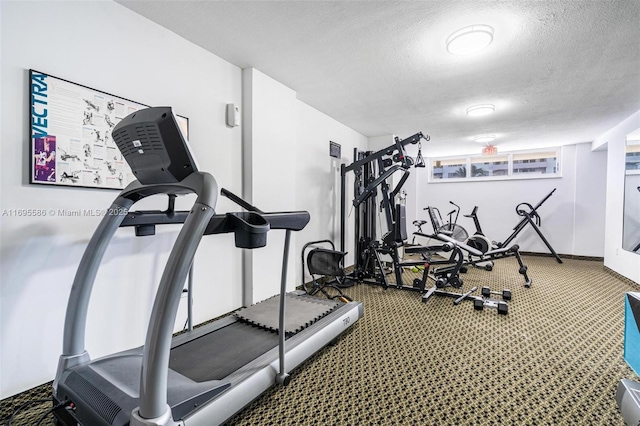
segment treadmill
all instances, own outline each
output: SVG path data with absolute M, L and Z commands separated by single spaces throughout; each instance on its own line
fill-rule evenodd
M 222 423 L 274 384 L 289 384 L 288 372 L 335 339 L 363 316 L 361 302 L 344 303 L 307 296 L 302 292 L 285 293 L 287 263 L 291 232 L 303 229 L 309 221 L 309 212 L 283 212 L 265 213 L 224 189 L 220 193 L 243 207 L 245 211 L 219 215 L 214 212 L 219 191 L 215 179 L 208 173 L 199 171 L 170 107 L 153 107 L 135 112 L 118 123 L 112 131 L 113 138 L 137 179 L 122 191 L 107 211 L 90 240 L 78 268 L 71 291 L 66 313 L 63 346 L 53 387 L 54 414 L 57 424 L 67 426 L 119 426 L 214 425 Z M 111 238 L 119 227 L 134 227 L 137 236 L 154 235 L 156 225 L 183 224 L 169 257 L 156 294 L 144 346 L 92 360 L 85 348 L 85 329 L 89 299 L 99 265 Z M 172 333 L 184 284 L 201 238 L 206 235 L 234 232 L 236 247 L 251 249 L 265 246 L 269 230 L 285 230 L 285 237 L 280 294 L 229 316 L 174 337 Z M 148 196 L 167 193 L 170 206 L 164 211 L 129 211 L 134 203 Z M 182 212 L 173 210 L 175 195 L 193 193 L 198 196 L 191 210 Z

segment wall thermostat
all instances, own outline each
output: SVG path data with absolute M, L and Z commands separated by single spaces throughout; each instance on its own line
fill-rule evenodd
M 240 125 L 240 111 L 239 106 L 233 103 L 229 103 L 226 107 L 226 124 L 231 127 L 235 127 Z

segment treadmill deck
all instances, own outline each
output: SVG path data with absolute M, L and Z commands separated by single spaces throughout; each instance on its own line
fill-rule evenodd
M 174 419 L 183 421 L 191 426 L 209 426 L 222 423 L 273 384 L 278 368 L 278 334 L 267 317 L 278 314 L 265 315 L 274 301 L 268 300 L 253 306 L 266 305 L 226 317 L 175 337 L 170 356 L 168 375 L 168 400 Z M 129 421 L 129 415 L 138 404 L 143 347 L 100 358 L 65 371 L 58 385 L 56 398 L 73 400 L 77 406 L 70 421 L 59 419 L 64 426 L 83 425 L 125 426 Z M 343 303 L 292 294 L 291 299 L 301 299 L 291 302 L 287 297 L 286 316 L 300 318 L 293 323 L 287 323 L 287 330 L 299 329 L 298 333 L 287 336 L 286 358 L 287 370 L 290 371 L 334 339 L 362 317 L 362 304 L 358 302 Z M 106 405 L 118 408 L 117 420 L 103 414 Z M 78 386 L 78 379 L 92 384 L 93 391 L 87 394 L 85 386 Z M 306 316 L 299 312 L 306 309 Z M 276 308 L 279 301 L 276 297 Z
M 279 296 L 277 295 L 249 307 L 239 310 L 234 316 L 239 320 L 222 328 L 175 347 L 171 351 L 169 368 L 199 383 L 212 380 L 220 380 L 272 349 L 278 345 L 278 322 Z M 331 300 L 286 294 L 286 314 L 285 329 L 287 338 L 309 326 L 336 309 L 340 303 Z

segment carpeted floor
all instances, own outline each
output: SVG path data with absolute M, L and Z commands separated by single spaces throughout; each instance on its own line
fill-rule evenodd
M 624 425 L 614 398 L 617 382 L 623 377 L 639 379 L 623 361 L 624 293 L 640 289 L 604 271 L 602 262 L 566 259 L 562 265 L 550 257 L 525 256 L 533 286 L 525 289 L 515 259 L 498 260 L 492 272 L 472 269 L 464 276 L 464 289 L 489 285 L 493 290 L 512 289 L 508 315 L 498 315 L 495 309 L 475 311 L 470 301 L 453 307 L 453 298 L 435 297 L 422 304 L 420 293 L 360 284 L 345 290 L 349 296 L 364 303 L 365 316 L 341 337 L 336 345 L 324 348 L 292 373 L 293 379 L 288 387 L 274 387 L 228 421 L 228 425 L 487 425 L 502 424 L 525 425 Z M 48 403 L 18 415 L 14 425 L 33 425 Z M 25 399 L 3 400 L 0 414 L 3 418 Z M 31 394 L 31 398 L 48 397 L 49 386 Z M 415 275 L 408 271 L 404 273 L 406 283 L 410 283 Z

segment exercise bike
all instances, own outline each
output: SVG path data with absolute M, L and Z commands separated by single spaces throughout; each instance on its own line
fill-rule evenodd
M 447 213 L 448 221 L 442 225 L 442 217 L 438 208 L 434 207 L 427 207 L 422 210 L 428 210 L 432 220 L 432 224 L 434 227 L 434 233 L 446 235 L 458 241 L 463 242 L 469 238 L 469 235 L 465 228 L 457 224 L 458 216 L 459 218 L 460 207 L 451 201 L 448 202 L 454 206 L 454 209 Z
M 422 237 L 433 238 L 440 241 L 454 244 L 467 254 L 467 259 L 460 269 L 460 272 L 466 272 L 466 265 L 470 265 L 490 271 L 493 269 L 493 261 L 509 257 L 516 257 L 519 267 L 518 271 L 524 278 L 525 282 L 524 287 L 531 287 L 532 280 L 527 275 L 527 267 L 524 263 L 519 252 L 519 247 L 517 244 L 495 248 L 488 244 L 489 248 L 487 251 L 483 252 L 467 244 L 466 241 L 462 242 L 445 233 L 439 232 L 436 230 L 443 229 L 443 225 L 439 222 L 440 218 L 436 208 L 430 206 L 426 208 L 432 223 L 433 228 L 436 232 L 431 235 L 416 233 L 414 234 Z
M 460 211 L 460 207 L 452 201 L 448 201 L 455 208 L 447 214 L 448 218 L 448 222 L 441 225 L 442 217 L 438 209 L 434 207 L 429 207 L 425 208 L 429 214 L 435 234 L 445 235 L 478 251 L 484 254 L 492 249 L 493 245 L 483 233 L 479 223 L 475 214 L 477 211 L 477 205 L 471 215 L 465 215 L 465 217 L 475 217 L 474 222 L 477 231 L 470 237 L 466 229 L 457 223 Z M 490 260 L 483 260 L 474 255 L 469 252 L 465 263 L 490 272 L 493 268 L 493 262 Z M 462 272 L 465 272 L 465 268 L 463 268 Z
M 478 206 L 475 206 L 470 214 L 464 216 L 473 220 L 476 231 L 472 236 L 467 239 L 466 244 L 484 253 L 485 253 L 495 246 L 496 244 L 487 238 L 482 230 L 477 214 Z

